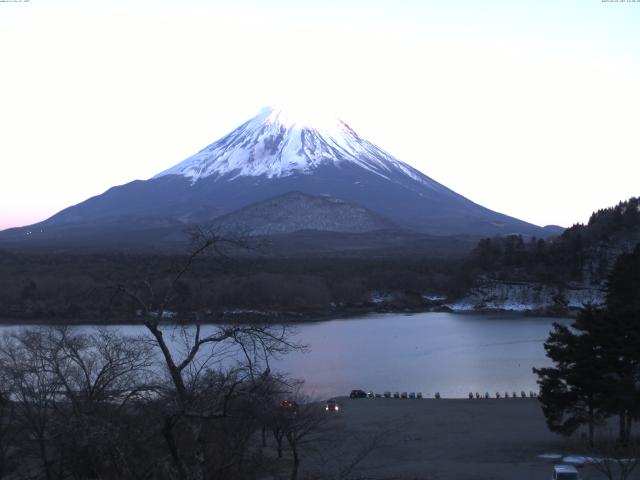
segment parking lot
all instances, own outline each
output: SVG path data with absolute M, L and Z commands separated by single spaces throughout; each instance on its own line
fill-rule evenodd
M 473 479 L 481 480 L 520 479 L 551 479 L 553 461 L 537 457 L 548 453 L 575 454 L 585 450 L 578 439 L 566 439 L 548 431 L 538 401 L 530 398 L 488 399 L 473 400 L 465 399 L 416 399 L 372 398 L 352 399 L 338 398 L 340 404 L 339 421 L 346 431 L 364 438 L 383 432 L 385 445 L 377 450 L 363 463 L 368 469 L 367 476 L 394 478 L 452 480 Z M 582 479 L 589 480 L 603 478 L 589 467 L 580 468 Z M 347 457 L 355 452 L 343 452 Z

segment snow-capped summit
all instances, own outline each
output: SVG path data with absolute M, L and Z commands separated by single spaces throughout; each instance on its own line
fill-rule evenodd
M 202 178 L 211 177 L 229 180 L 242 176 L 264 176 L 268 178 L 283 177 L 298 173 L 308 174 L 320 166 L 333 165 L 338 166 L 347 161 L 386 179 L 394 172 L 399 172 L 425 184 L 436 187 L 435 183 L 412 168 L 358 135 L 349 125 L 336 117 L 298 112 L 294 110 L 271 106 L 263 109 L 259 114 L 219 140 L 178 164 L 158 174 L 154 178 L 170 175 L 179 175 L 189 178 L 193 184 Z

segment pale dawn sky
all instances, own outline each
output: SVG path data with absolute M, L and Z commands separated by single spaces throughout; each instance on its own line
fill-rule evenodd
M 0 0 L 0 229 L 33 223 L 116 185 L 150 177 L 188 157 L 273 102 L 292 103 L 304 109 L 329 111 L 347 122 L 364 137 L 443 184 L 483 206 L 541 225 L 585 222 L 592 211 L 640 194 L 640 2 L 591 0 L 442 0 L 204 1 L 192 0 L 138 1 Z

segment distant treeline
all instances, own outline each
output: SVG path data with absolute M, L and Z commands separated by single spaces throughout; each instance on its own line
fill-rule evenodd
M 406 258 L 314 258 L 310 259 L 262 258 L 243 258 L 225 259 L 202 256 L 180 283 L 182 301 L 178 300 L 175 307 L 187 312 L 210 312 L 215 315 L 225 311 L 249 309 L 273 312 L 293 312 L 305 316 L 323 315 L 377 307 L 371 302 L 372 294 L 389 295 L 385 308 L 398 309 L 414 309 L 423 306 L 422 294 L 454 294 L 462 285 L 458 278 L 462 259 Z M 0 253 L 0 317 L 17 319 L 57 319 L 85 321 L 90 320 L 109 322 L 130 320 L 131 304 L 114 293 L 116 286 L 123 285 L 143 291 L 150 288 L 157 292 L 167 289 L 176 272 L 184 262 L 184 256 L 142 255 L 33 255 Z
M 180 284 L 183 300 L 177 302 L 177 307 L 191 314 L 197 312 L 219 317 L 221 312 L 240 310 L 257 310 L 283 314 L 289 312 L 308 317 L 374 310 L 426 309 L 430 302 L 424 296 L 439 295 L 454 298 L 464 295 L 470 287 L 487 280 L 532 282 L 559 285 L 573 282 L 601 287 L 617 257 L 622 253 L 631 251 L 640 240 L 640 198 L 633 198 L 614 207 L 595 212 L 586 225 L 574 225 L 557 238 L 542 239 L 511 236 L 482 239 L 469 255 L 453 257 L 416 255 L 330 258 L 326 257 L 299 258 L 251 257 L 232 258 L 208 256 L 200 258 Z M 0 318 L 19 319 L 111 322 L 131 320 L 132 305 L 113 293 L 118 285 L 159 292 L 170 287 L 171 280 L 185 260 L 185 255 L 99 254 L 33 254 L 0 252 Z M 384 301 L 373 302 L 375 297 Z

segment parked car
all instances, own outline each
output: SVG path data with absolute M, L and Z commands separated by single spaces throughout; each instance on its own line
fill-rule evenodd
M 393 397 L 393 398 L 397 399 L 400 398 L 400 393 L 398 392 L 394 392 Z
M 416 393 L 414 392 L 410 392 L 408 398 L 411 399 L 415 399 L 416 397 Z
M 325 409 L 326 411 L 331 412 L 335 412 L 339 411 L 339 406 L 336 400 L 334 399 L 330 399 L 326 401 Z
M 552 480 L 580 480 L 577 469 L 573 466 L 569 465 L 564 465 L 555 465 L 553 469 Z
M 385 399 L 386 398 L 391 398 L 391 396 L 392 396 L 390 391 L 385 391 L 383 395 Z
M 280 406 L 284 411 L 291 413 L 295 415 L 298 411 L 298 405 L 295 401 L 287 399 L 281 401 Z
M 367 394 L 365 391 L 357 389 L 358 390 L 352 390 L 350 394 L 350 398 L 352 399 L 359 398 L 367 398 Z
M 375 393 L 375 398 L 381 398 L 382 396 L 383 395 L 379 393 Z
M 417 399 L 422 399 L 423 397 L 423 396 L 422 392 L 417 392 Z
M 374 392 L 372 391 L 368 391 L 366 395 L 368 399 L 369 398 L 374 398 L 375 396 Z
M 402 392 L 401 394 L 401 398 L 403 399 L 407 399 L 408 397 L 408 396 L 407 392 Z

